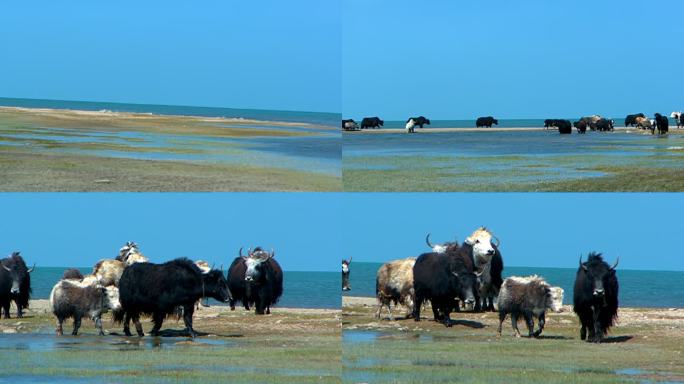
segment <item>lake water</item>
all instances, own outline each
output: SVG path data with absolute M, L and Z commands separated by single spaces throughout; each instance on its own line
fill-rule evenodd
M 340 274 L 335 272 L 318 272 L 284 271 L 284 293 L 277 305 L 281 307 L 340 309 Z M 54 285 L 61 277 L 66 267 L 38 267 L 31 273 L 32 299 L 47 299 Z M 84 275 L 92 272 L 92 268 L 79 268 Z
M 631 307 L 678 308 L 684 308 L 684 271 L 655 271 L 621 270 L 618 266 L 617 274 L 619 282 L 619 301 L 621 306 Z M 565 268 L 511 267 L 505 267 L 503 274 L 504 278 L 510 276 L 527 276 L 535 273 L 545 278 L 550 284 L 560 286 L 565 290 L 564 305 L 572 304 L 573 296 L 573 285 L 577 269 Z M 370 263 L 353 261 L 352 265 L 350 279 L 352 290 L 343 294 L 349 296 L 365 296 L 375 297 L 375 280 L 376 274 L 382 263 Z

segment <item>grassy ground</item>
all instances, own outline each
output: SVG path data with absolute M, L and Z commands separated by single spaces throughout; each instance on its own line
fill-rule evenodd
M 684 349 L 684 310 L 621 309 L 619 325 L 613 329 L 607 343 L 591 344 L 579 340 L 579 327 L 576 317 L 568 305 L 562 313 L 548 315 L 546 327 L 540 339 L 514 338 L 510 320 L 505 321 L 502 336 L 497 338 L 498 315 L 494 313 L 469 313 L 451 314 L 456 323 L 451 329 L 431 320 L 431 310 L 424 311 L 421 323 L 412 320 L 387 321 L 385 311 L 381 321 L 374 317 L 374 299 L 345 298 L 343 305 L 343 348 L 344 382 L 402 383 L 415 382 L 427 383 L 442 382 L 525 382 L 554 383 L 559 382 L 590 383 L 684 381 L 683 353 Z M 520 322 L 521 331 L 525 326 Z
M 129 191 L 133 192 L 236 191 L 340 191 L 342 180 L 338 177 L 286 169 L 220 164 L 214 164 L 168 161 L 142 160 L 74 155 L 43 155 L 15 150 L 4 151 L 0 151 L 0 191 L 29 191 L 46 192 L 69 191 Z
M 272 315 L 258 316 L 240 309 L 232 312 L 223 307 L 203 308 L 195 314 L 195 329 L 206 334 L 193 340 L 178 336 L 183 326 L 174 319 L 168 319 L 163 328 L 170 337 L 126 337 L 115 335 L 97 336 L 92 322 L 85 320 L 79 336 L 54 337 L 54 321 L 52 316 L 44 312 L 45 305 L 32 305 L 33 309 L 25 319 L 0 320 L 0 361 L 13 363 L 0 365 L 0 380 L 44 382 L 213 382 L 249 383 L 339 383 L 341 368 L 340 324 L 339 310 L 274 309 Z M 113 332 L 121 332 L 121 326 L 112 324 L 108 316 L 103 324 Z M 144 330 L 149 331 L 151 324 L 143 322 Z

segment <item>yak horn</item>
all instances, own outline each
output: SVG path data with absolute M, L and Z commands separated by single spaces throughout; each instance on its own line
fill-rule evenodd
M 456 277 L 458 278 L 458 273 L 453 271 L 452 270 L 452 274 Z
M 350 258 L 347 264 L 350 264 L 352 261 L 353 257 L 350 257 Z
M 432 249 L 435 247 L 430 243 L 429 239 L 430 235 L 430 233 L 428 233 L 425 240 L 426 242 L 426 243 L 430 249 Z
M 494 235 L 491 236 L 495 239 L 496 243 L 495 246 L 498 248 L 500 245 L 500 241 L 498 237 Z
M 617 266 L 619 262 L 619 256 L 618 256 L 615 262 L 610 268 L 610 270 L 614 270 Z
M 242 255 L 242 251 L 243 247 L 240 247 L 239 252 L 239 257 L 243 258 L 246 257 Z
M 273 248 L 271 249 L 271 253 L 268 259 L 274 258 L 275 256 L 275 252 Z
M 11 269 L 6 266 L 4 264 L 2 265 L 4 269 L 11 272 Z
M 477 276 L 475 277 L 480 277 L 484 272 L 485 271 L 481 271 L 477 272 L 475 272 L 473 273 Z
M 34 265 L 26 272 L 29 273 L 30 273 L 34 271 L 36 265 L 34 262 Z M 616 264 L 617 266 L 617 263 Z
M 579 264 L 580 266 L 583 270 L 587 271 L 587 267 L 582 263 L 582 256 L 580 255 Z

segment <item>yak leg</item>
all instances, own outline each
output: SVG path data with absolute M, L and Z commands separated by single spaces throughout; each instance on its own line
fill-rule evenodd
M 412 316 L 413 314 L 414 321 L 419 322 L 420 320 L 420 312 L 423 302 L 423 298 L 419 296 L 416 296 L 416 299 L 414 303 L 413 311 Z
M 95 320 L 95 324 L 97 329 L 100 336 L 104 336 L 103 328 L 102 326 L 101 315 L 99 315 L 93 320 Z
M 143 328 L 141 322 L 140 324 L 140 319 L 139 315 L 136 315 L 132 317 L 138 336 L 144 336 Z
M 528 337 L 533 337 L 534 333 L 534 318 L 532 314 L 530 313 L 524 313 L 524 317 L 528 330 Z
M 232 299 L 229 302 L 230 307 L 231 311 L 234 311 L 235 310 L 235 306 L 236 300 Z
M 501 311 L 500 313 L 499 311 L 499 322 L 498 331 L 497 329 L 498 336 L 501 336 L 502 329 L 502 325 L 507 315 L 505 312 Z
M 593 317 L 594 332 L 594 336 L 593 341 L 597 343 L 601 342 L 603 335 L 601 325 L 599 320 L 600 310 L 594 310 Z
M 452 327 L 452 324 L 450 316 L 450 311 L 451 313 L 450 307 L 449 309 L 450 304 L 448 301 L 441 306 L 443 310 L 443 321 L 446 327 Z
M 124 316 L 123 327 L 124 334 L 127 336 L 132 336 L 131 332 L 130 331 L 130 325 L 131 317 L 129 313 L 127 311 Z
M 439 312 L 439 305 L 437 300 L 432 300 L 432 308 L 434 320 L 435 321 L 439 322 L 442 318 L 443 315 Z
M 3 308 L 4 316 L 5 319 L 9 319 L 10 317 L 10 301 L 6 302 L 8 303 L 3 304 Z
M 378 302 L 378 307 L 376 311 L 375 317 L 378 319 L 380 319 L 381 315 L 381 311 L 384 306 L 384 302 L 383 301 L 379 299 Z
M 266 314 L 270 314 L 269 315 L 271 314 L 270 309 L 270 305 L 266 306 Z
M 76 315 L 74 318 L 74 327 L 72 333 L 74 336 L 78 334 L 78 331 L 81 325 L 81 317 L 80 315 Z
M 16 298 L 14 301 L 17 308 L 17 317 L 19 318 L 23 318 L 23 310 L 22 306 L 19 301 L 19 298 Z
M 58 317 L 57 322 L 56 334 L 59 336 L 62 336 L 63 334 L 63 326 L 64 318 Z
M 581 340 L 585 340 L 587 335 L 587 330 L 585 326 L 583 325 L 582 324 L 580 331 L 580 336 Z
M 512 326 L 514 330 L 514 336 L 517 337 L 521 337 L 520 331 L 519 331 L 517 323 L 518 321 L 518 315 L 515 313 L 511 313 L 511 316 Z
M 164 317 L 164 313 L 159 312 L 155 312 L 153 315 L 153 327 L 150 333 L 153 336 L 158 336 L 159 332 L 160 329 L 163 323 Z M 184 315 L 185 317 L 185 312 Z
M 387 303 L 388 312 L 389 316 L 389 320 L 392 321 L 394 320 L 391 310 L 391 301 Z
M 192 305 L 188 305 L 190 306 L 185 306 L 184 311 L 184 315 L 183 317 L 187 332 L 188 332 L 191 338 L 195 338 L 196 337 L 196 333 L 193 328 L 192 321 L 193 323 L 193 309 Z
M 533 337 L 538 337 L 542 333 L 545 323 L 545 313 L 541 313 L 538 318 L 539 328 L 536 332 L 535 331 Z

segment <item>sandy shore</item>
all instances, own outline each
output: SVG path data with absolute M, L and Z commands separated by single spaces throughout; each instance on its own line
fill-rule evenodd
M 93 111 L 83 110 L 41 108 L 31 108 L 0 106 L 0 112 L 6 112 L 29 115 L 40 116 L 47 118 L 64 119 L 88 119 L 93 121 L 118 119 L 119 120 L 135 120 L 153 122 L 176 120 L 185 121 L 189 123 L 198 122 L 238 125 L 261 125 L 265 124 L 274 126 L 291 127 L 295 126 L 299 127 L 320 129 L 325 127 L 303 122 L 270 121 L 241 118 L 210 117 L 183 115 L 162 115 L 149 113 L 117 112 L 106 110 Z M 331 130 L 337 128 L 329 127 Z

